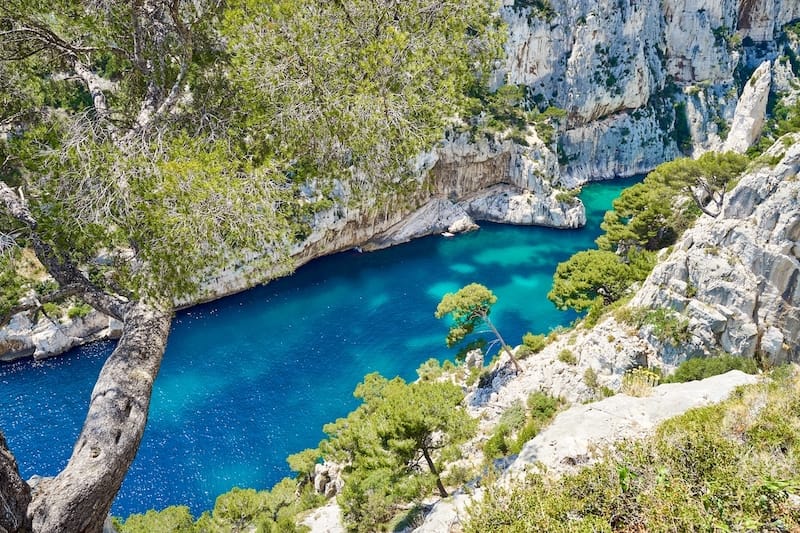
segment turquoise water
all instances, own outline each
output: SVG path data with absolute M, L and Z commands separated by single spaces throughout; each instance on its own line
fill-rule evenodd
M 526 331 L 543 332 L 572 321 L 574 314 L 558 312 L 546 298 L 555 266 L 576 251 L 592 247 L 604 212 L 621 190 L 636 180 L 619 180 L 591 185 L 583 191 L 589 223 L 580 231 L 484 224 L 480 231 L 450 239 L 430 237 L 387 250 L 367 254 L 345 253 L 316 260 L 291 276 L 235 296 L 178 313 L 155 387 L 149 421 L 139 453 L 112 508 L 118 516 L 176 504 L 187 504 L 195 514 L 212 507 L 216 496 L 236 486 L 267 488 L 290 473 L 284 457 L 319 443 L 322 426 L 357 407 L 351 391 L 367 372 L 414 379 L 417 366 L 430 357 L 442 359 L 452 356 L 443 344 L 447 326 L 432 316 L 439 299 L 446 293 L 474 281 L 487 285 L 499 298 L 491 316 L 506 340 L 515 345 Z M 0 366 L 0 426 L 19 462 L 22 476 L 55 474 L 65 465 L 84 417 L 89 395 L 103 360 L 114 346 L 110 343 L 98 343 L 43 362 L 26 361 Z

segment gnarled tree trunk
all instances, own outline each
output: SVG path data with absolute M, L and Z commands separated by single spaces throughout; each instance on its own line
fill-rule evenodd
M 66 468 L 54 478 L 46 479 L 36 485 L 28 512 L 32 519 L 33 531 L 45 533 L 56 532 L 92 533 L 101 531 L 113 501 L 136 454 L 145 428 L 153 384 L 162 360 L 171 322 L 171 314 L 141 302 L 132 302 L 126 312 L 123 334 L 117 346 L 104 365 L 93 390 L 86 419 Z

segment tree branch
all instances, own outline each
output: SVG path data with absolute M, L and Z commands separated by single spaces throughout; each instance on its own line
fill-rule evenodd
M 82 294 L 83 288 L 79 285 L 72 285 L 62 288 L 50 294 L 45 295 L 31 302 L 13 307 L 5 316 L 0 316 L 0 327 L 4 326 L 10 319 L 14 315 L 22 312 L 31 311 L 37 311 L 43 307 L 43 304 L 53 302 L 59 302 L 69 297 Z
M 30 232 L 29 237 L 36 255 L 48 271 L 62 287 L 77 286 L 81 287 L 80 295 L 85 302 L 94 308 L 112 317 L 123 320 L 127 303 L 121 299 L 101 291 L 88 280 L 73 263 L 68 260 L 60 258 L 54 249 L 42 239 L 37 230 L 38 226 L 36 221 L 25 204 L 23 199 L 19 196 L 4 182 L 0 182 L 0 207 L 4 207 L 11 216 L 26 226 Z
M 146 303 L 136 302 L 127 309 L 123 334 L 117 346 L 104 365 L 92 393 L 89 409 L 84 424 L 66 468 L 54 478 L 42 480 L 35 488 L 28 514 L 32 518 L 34 531 L 68 531 L 78 533 L 95 533 L 100 531 L 127 471 L 137 452 L 146 424 L 153 383 L 159 370 L 167 340 L 172 316 Z

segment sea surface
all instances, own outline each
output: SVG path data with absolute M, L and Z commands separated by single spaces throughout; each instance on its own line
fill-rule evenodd
M 159 376 L 156 380 L 148 424 L 137 456 L 111 511 L 121 516 L 176 504 L 188 505 L 195 515 L 213 507 L 216 496 L 236 486 L 266 489 L 290 473 L 285 456 L 319 444 L 323 425 L 345 415 L 359 404 L 351 393 L 367 372 L 416 379 L 415 369 L 429 358 L 445 359 L 454 356 L 444 343 L 448 325 L 432 316 L 441 296 L 476 281 L 492 289 L 499 299 L 490 316 L 509 344 L 519 344 L 524 332 L 544 333 L 575 320 L 575 313 L 558 311 L 546 298 L 556 265 L 577 251 L 592 248 L 604 213 L 621 190 L 638 180 L 628 179 L 597 183 L 585 187 L 581 197 L 587 208 L 588 225 L 579 231 L 483 224 L 479 231 L 453 238 L 434 236 L 373 253 L 347 252 L 315 260 L 285 279 L 177 313 Z M 0 426 L 19 462 L 22 475 L 54 475 L 65 466 L 81 426 L 95 379 L 113 344 L 105 341 L 74 350 L 64 356 L 40 362 L 26 361 L 0 365 Z

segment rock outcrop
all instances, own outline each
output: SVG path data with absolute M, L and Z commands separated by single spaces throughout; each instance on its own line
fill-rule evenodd
M 754 72 L 745 87 L 735 111 L 730 131 L 724 145 L 723 151 L 731 151 L 742 153 L 752 145 L 761 133 L 765 122 L 767 105 L 771 84 L 771 65 L 770 61 L 764 61 Z
M 635 397 L 619 394 L 597 402 L 574 405 L 557 416 L 552 423 L 525 445 L 520 453 L 505 471 L 503 481 L 523 477 L 526 471 L 539 465 L 545 467 L 550 475 L 558 475 L 579 468 L 596 460 L 598 454 L 622 440 L 642 439 L 651 433 L 659 423 L 684 413 L 690 409 L 718 403 L 726 399 L 736 387 L 757 382 L 759 378 L 737 371 L 732 371 L 725 374 L 687 383 L 661 385 L 654 388 L 648 397 Z M 449 499 L 437 502 L 415 533 L 441 533 L 460 530 L 457 525 L 466 517 L 469 503 L 482 497 L 483 488 L 476 488 L 470 493 L 459 491 Z
M 94 340 L 119 338 L 121 334 L 121 322 L 93 310 L 87 316 L 72 319 L 65 317 L 58 319 L 52 319 L 42 316 L 34 323 L 27 314 L 21 313 L 15 315 L 5 327 L 0 330 L 0 361 L 7 362 L 26 357 L 40 359 L 60 354 L 74 347 Z
M 800 135 L 790 135 L 778 142 L 756 163 L 757 167 L 746 174 L 724 200 L 722 212 L 717 218 L 704 216 L 677 242 L 672 253 L 655 268 L 631 303 L 635 306 L 671 308 L 688 318 L 691 341 L 679 350 L 659 348 L 659 359 L 666 365 L 678 364 L 683 357 L 721 351 L 759 359 L 772 364 L 800 360 L 800 177 Z

